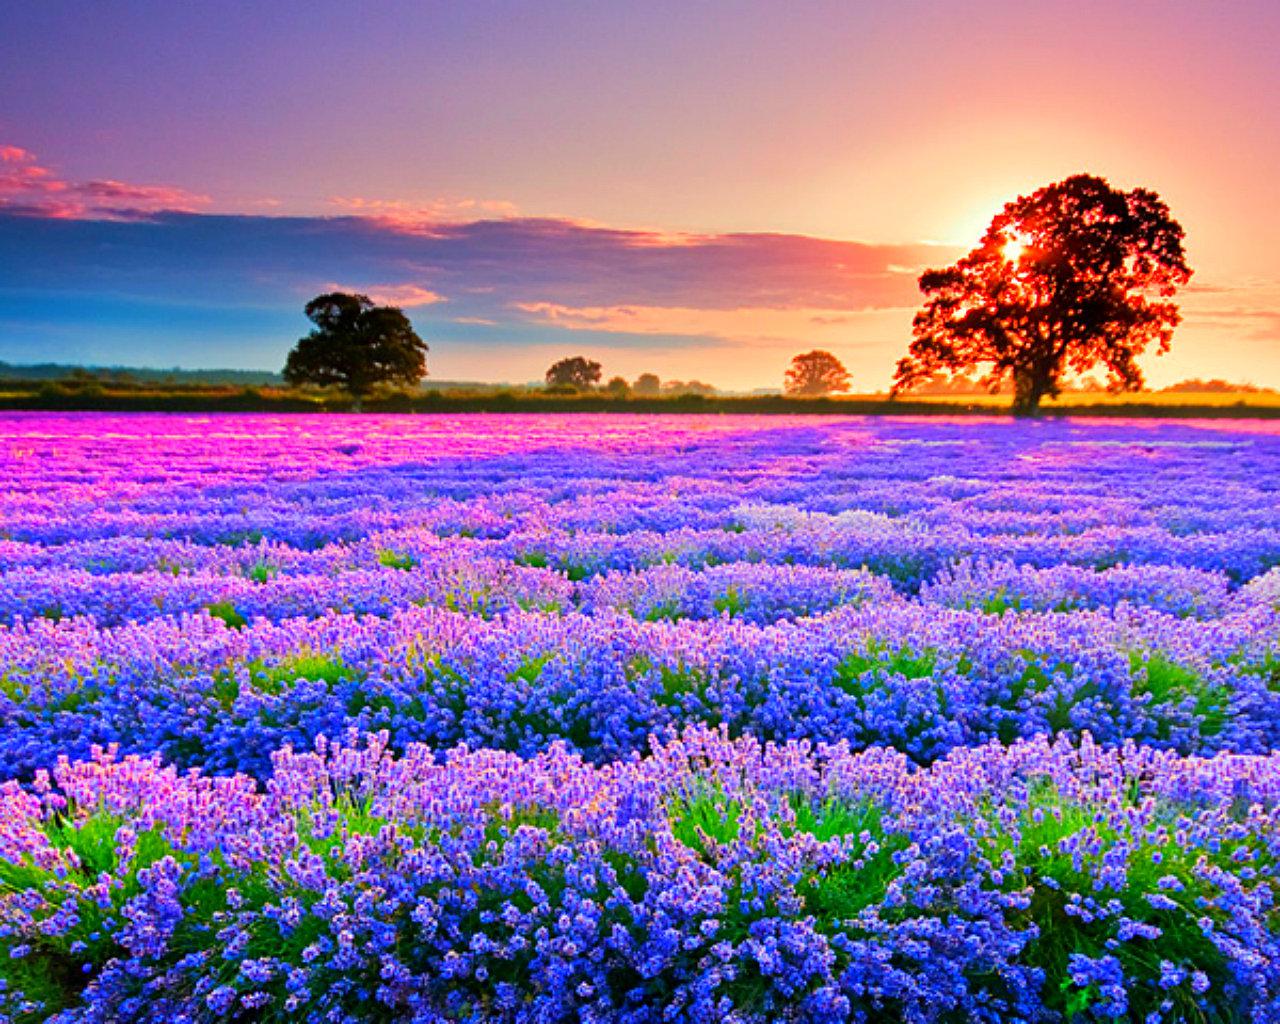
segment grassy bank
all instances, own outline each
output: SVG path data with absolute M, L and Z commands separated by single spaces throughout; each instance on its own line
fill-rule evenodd
M 917 396 L 893 399 L 881 394 L 815 398 L 795 398 L 776 395 L 620 397 L 604 394 L 570 395 L 511 390 L 452 390 L 392 393 L 365 400 L 364 411 L 391 413 L 468 413 L 472 412 L 706 414 L 926 415 L 1000 415 L 1010 413 L 1008 396 Z M 195 386 L 167 387 L 133 387 L 44 385 L 34 386 L 28 381 L 0 381 L 0 410 L 183 412 L 351 412 L 351 400 L 339 395 L 281 389 Z M 1093 394 L 1069 394 L 1042 407 L 1045 416 L 1101 416 L 1207 418 L 1280 418 L 1280 397 L 1274 394 L 1148 393 L 1120 396 Z

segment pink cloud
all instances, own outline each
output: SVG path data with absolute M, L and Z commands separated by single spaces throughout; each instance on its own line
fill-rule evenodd
M 108 179 L 73 182 L 61 177 L 48 167 L 41 165 L 32 151 L 15 146 L 1 146 L 0 151 L 0 211 L 54 219 L 131 219 L 162 211 L 195 212 L 211 204 L 210 197 L 172 186 L 135 184 Z
M 436 292 L 411 283 L 355 287 L 331 283 L 324 286 L 325 291 L 355 292 L 366 295 L 377 304 L 407 308 L 422 307 L 446 301 L 445 297 Z
M 334 196 L 327 200 L 329 205 L 347 214 L 368 219 L 388 228 L 413 231 L 429 231 L 434 225 L 483 219 L 516 217 L 519 211 L 515 204 L 504 200 L 448 197 L 422 202 L 380 199 L 354 196 Z

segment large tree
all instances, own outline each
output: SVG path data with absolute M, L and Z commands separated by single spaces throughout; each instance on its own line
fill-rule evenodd
M 850 390 L 850 375 L 837 357 L 824 350 L 815 350 L 794 357 L 785 375 L 784 388 L 786 394 L 794 396 L 822 396 L 837 392 L 846 392 Z
M 939 370 L 986 372 L 986 384 L 994 391 L 1011 379 L 1016 413 L 1033 414 L 1044 397 L 1059 395 L 1065 373 L 1083 374 L 1100 365 L 1108 370 L 1110 391 L 1139 390 L 1144 379 L 1135 359 L 1152 345 L 1163 354 L 1181 317 L 1172 296 L 1191 278 L 1183 247 L 1183 231 L 1157 194 L 1147 189 L 1115 190 L 1102 177 L 1076 175 L 1008 203 L 992 221 L 979 246 L 950 267 L 925 271 L 918 281 L 926 303 L 915 318 L 909 354 L 898 363 L 893 391 L 907 391 Z
M 407 317 L 399 308 L 376 305 L 365 295 L 336 292 L 317 296 L 306 305 L 305 313 L 315 326 L 289 353 L 283 374 L 289 385 L 338 386 L 350 393 L 358 411 L 364 398 L 376 386 L 382 384 L 416 385 L 426 374 L 425 355 L 429 348 L 416 333 Z
M 573 388 L 580 390 L 588 390 L 600 381 L 602 374 L 601 364 L 581 356 L 563 358 L 551 366 L 546 372 L 545 379 L 548 387 Z

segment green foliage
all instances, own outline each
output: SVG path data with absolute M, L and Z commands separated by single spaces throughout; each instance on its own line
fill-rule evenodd
M 215 543 L 223 546 L 232 547 L 251 546 L 259 544 L 264 538 L 263 532 L 258 529 L 246 529 L 227 532 L 216 538 Z
M 554 652 L 548 651 L 536 656 L 527 657 L 508 675 L 511 681 L 520 680 L 530 684 L 538 682 L 544 668 L 555 656 Z
M 980 610 L 988 614 L 997 615 L 1002 615 L 1010 611 L 1019 610 L 1020 604 L 1016 598 L 1011 598 L 1006 587 L 1000 585 L 995 592 L 979 603 Z
M 539 612 L 550 614 L 559 613 L 564 610 L 558 600 L 551 598 L 545 599 L 531 596 L 521 595 L 514 598 L 515 604 L 524 611 Z
M 742 614 L 746 609 L 746 603 L 737 587 L 731 586 L 726 589 L 725 593 L 714 600 L 713 604 L 716 611 L 733 617 Z
M 647 610 L 643 617 L 645 621 L 668 621 L 675 622 L 685 617 L 685 613 L 681 602 L 677 599 L 673 598 L 653 605 Z
M 1156 651 L 1144 656 L 1141 652 L 1131 652 L 1130 662 L 1134 677 L 1134 691 L 1136 695 L 1149 697 L 1153 705 L 1184 705 L 1189 703 L 1194 713 L 1200 719 L 1199 732 L 1205 736 L 1216 736 L 1225 727 L 1230 703 L 1230 692 L 1223 686 L 1212 683 L 1193 670 L 1175 662 L 1162 652 Z M 1167 739 L 1172 724 L 1167 721 L 1160 721 L 1158 734 Z
M 501 806 L 494 804 L 485 808 L 484 819 L 484 834 L 486 843 L 499 843 L 507 839 L 519 829 L 525 827 L 543 830 L 554 840 L 559 838 L 560 816 L 554 809 L 535 805 Z
M 836 839 L 850 840 L 844 859 L 824 869 L 808 874 L 798 887 L 807 911 L 828 927 L 838 927 L 854 918 L 864 909 L 882 904 L 889 886 L 905 869 L 895 856 L 908 846 L 906 837 L 886 830 L 883 808 L 872 799 L 848 800 L 832 796 L 819 803 L 801 794 L 793 794 L 789 801 L 794 817 L 794 828 L 824 842 Z
M 127 826 L 125 819 L 100 808 L 81 813 L 72 805 L 63 812 L 45 817 L 40 826 L 58 855 L 52 862 L 25 857 L 17 861 L 0 857 L 0 892 L 40 892 L 43 900 L 34 912 L 39 920 L 61 913 L 71 924 L 52 935 L 33 928 L 28 931 L 28 951 L 24 957 L 0 956 L 0 981 L 44 1005 L 42 1009 L 18 1020 L 32 1024 L 76 1005 L 84 989 L 112 959 L 124 952 L 117 942 L 118 931 L 127 923 L 121 910 L 142 891 L 138 874 L 171 856 L 189 868 L 189 859 L 178 854 L 158 826 L 135 837 L 132 856 L 123 865 L 119 858 L 119 831 Z M 96 892 L 102 874 L 113 876 L 113 884 Z M 208 887 L 191 888 L 191 894 L 209 895 Z M 202 919 L 209 925 L 210 915 Z
M 377 558 L 379 564 L 384 567 L 400 570 L 411 570 L 419 564 L 415 558 L 407 554 L 401 554 L 389 549 L 378 549 Z
M 862 694 L 867 692 L 869 682 L 872 688 L 878 688 L 886 676 L 898 675 L 908 679 L 930 678 L 934 673 L 938 656 L 936 651 L 928 649 L 916 652 L 905 646 L 893 652 L 874 641 L 869 641 L 862 652 L 852 652 L 842 660 L 836 671 L 835 682 L 839 687 L 852 694 Z
M 1007 889 L 1030 887 L 1030 904 L 1015 916 L 1014 924 L 1036 929 L 1023 959 L 1047 973 L 1043 993 L 1047 1008 L 1073 1021 L 1096 1001 L 1098 993 L 1075 986 L 1068 971 L 1071 954 L 1118 957 L 1131 981 L 1128 990 L 1131 1020 L 1146 1020 L 1166 998 L 1176 1007 L 1172 1015 L 1156 1016 L 1161 1020 L 1208 1020 L 1187 983 L 1166 991 L 1159 986 L 1161 961 L 1207 974 L 1215 991 L 1230 981 L 1223 956 L 1200 922 L 1203 917 L 1222 925 L 1229 914 L 1215 899 L 1219 891 L 1200 866 L 1203 850 L 1190 851 L 1175 842 L 1156 843 L 1157 830 L 1134 825 L 1145 802 L 1149 814 L 1151 805 L 1136 783 L 1130 789 L 1128 827 L 1116 825 L 1122 819 L 1085 799 L 1065 798 L 1049 778 L 1032 779 L 1024 794 L 1012 796 L 1004 806 L 987 805 L 985 843 L 998 855 L 1013 858 L 1005 879 Z M 1238 847 L 1261 849 L 1259 837 L 1245 833 L 1226 840 L 1210 861 L 1228 867 Z M 1103 904 L 1115 901 L 1117 913 L 1084 915 L 1069 910 L 1072 892 L 1088 896 Z M 1116 941 L 1121 917 L 1160 929 L 1157 937 Z M 1124 855 L 1121 886 L 1107 885 L 1101 864 L 1114 866 L 1120 853 Z M 1179 823 L 1178 807 L 1156 805 L 1155 811 L 1175 833 Z M 1147 897 L 1158 892 L 1171 901 L 1172 909 L 1154 906 Z M 1161 878 L 1176 878 L 1177 887 L 1161 887 Z
M 740 835 L 745 807 L 739 799 L 729 797 L 719 784 L 709 784 L 693 792 L 673 798 L 668 805 L 668 817 L 673 836 L 690 849 L 709 860 L 714 860 L 717 848 L 735 843 Z
M 264 560 L 260 559 L 251 566 L 247 573 L 247 577 L 257 583 L 266 583 L 279 573 L 279 568 L 271 564 Z
M 211 693 L 224 708 L 231 708 L 242 693 L 241 674 L 247 677 L 254 689 L 260 693 L 275 696 L 282 693 L 300 679 L 324 681 L 331 689 L 344 680 L 354 678 L 357 674 L 336 655 L 304 650 L 271 663 L 259 657 L 243 665 L 242 672 L 232 666 L 215 674 Z
M 627 676 L 634 681 L 657 671 L 660 691 L 655 698 L 658 704 L 668 707 L 679 708 L 685 705 L 687 698 L 691 697 L 702 703 L 705 713 L 701 720 L 713 725 L 718 724 L 720 717 L 715 707 L 706 697 L 711 680 L 703 670 L 681 664 L 675 665 L 662 664 L 656 667 L 649 658 L 641 656 L 632 659 L 627 666 Z
M 224 622 L 229 628 L 238 629 L 245 627 L 248 623 L 247 619 L 239 612 L 230 601 L 220 601 L 206 605 L 205 609 L 210 616 Z
M 1102 692 L 1102 687 L 1096 680 L 1089 678 L 1075 679 L 1074 666 L 1070 662 L 1043 663 L 1039 653 L 1028 648 L 1016 652 L 1023 663 L 1022 671 L 1011 689 L 1008 699 L 1001 703 L 1009 710 L 1016 710 L 1028 694 L 1044 694 L 1056 686 L 1058 690 L 1051 706 L 1045 711 L 1050 730 L 1054 733 L 1069 731 L 1072 725 L 1072 710 L 1076 704 L 1097 696 Z M 1004 723 L 1000 738 L 1009 743 L 1014 737 L 1012 723 Z

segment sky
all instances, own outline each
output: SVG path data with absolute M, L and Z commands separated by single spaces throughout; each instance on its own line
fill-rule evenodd
M 0 361 L 275 369 L 307 326 L 301 307 L 315 294 L 338 286 L 403 306 L 430 347 L 429 370 L 436 379 L 530 381 L 561 355 L 587 354 L 612 374 L 703 380 L 728 388 L 777 387 L 792 354 L 819 346 L 842 358 L 860 391 L 885 387 L 909 340 L 920 269 L 944 265 L 974 244 L 1004 201 L 1079 171 L 1158 191 L 1185 229 L 1193 277 L 1171 355 L 1143 361 L 1155 387 L 1190 377 L 1221 377 L 1280 387 L 1280 69 L 1280 5 L 1271 0 L 873 2 L 658 0 L 403 2 L 75 2 L 8 5 L 0 70 Z

